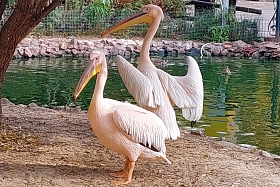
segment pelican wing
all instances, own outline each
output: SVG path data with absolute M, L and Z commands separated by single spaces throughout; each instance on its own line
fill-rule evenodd
M 191 57 L 189 57 L 189 62 L 188 71 L 187 75 L 183 76 L 172 76 L 162 70 L 158 69 L 158 76 L 160 80 L 170 99 L 177 107 L 182 108 L 182 113 L 185 118 L 191 121 L 197 121 L 201 117 L 203 109 L 203 99 L 204 95 L 203 86 L 203 82 L 201 74 L 198 66 L 196 61 Z
M 178 82 L 174 76 L 172 76 L 165 72 L 159 69 L 158 68 L 157 73 L 158 77 L 166 93 L 167 91 L 169 98 L 174 104 L 180 108 L 186 107 L 190 107 L 194 106 L 194 104 L 191 98 L 191 97 L 187 94 L 191 92 L 190 87 L 186 87 L 186 90 L 182 87 L 180 83 Z
M 200 119 L 202 115 L 203 109 L 203 101 L 204 93 L 203 88 L 203 84 L 202 80 L 199 84 L 194 80 L 187 75 L 183 77 L 174 77 L 186 92 L 186 93 L 188 96 L 188 97 L 192 102 L 193 103 L 189 106 L 191 107 L 182 107 L 182 113 L 185 118 L 191 121 L 196 121 Z
M 156 105 L 154 98 L 153 89 L 150 80 L 144 75 L 136 68 L 130 63 L 127 60 L 120 56 L 117 56 L 117 60 L 119 73 L 122 78 L 123 81 L 130 94 L 135 98 L 136 102 L 143 106 L 149 106 L 155 109 Z
M 133 142 L 141 143 L 146 146 L 150 147 L 152 146 L 164 154 L 166 150 L 165 145 L 165 140 L 167 137 L 167 130 L 162 120 L 157 116 L 153 113 L 145 110 L 139 107 L 132 105 L 128 103 L 124 103 L 120 108 L 120 105 L 116 106 L 113 114 L 113 118 L 116 125 L 125 133 L 129 136 Z

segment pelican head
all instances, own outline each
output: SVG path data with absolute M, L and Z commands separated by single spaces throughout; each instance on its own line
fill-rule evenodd
M 154 19 L 160 18 L 161 20 L 163 17 L 163 12 L 161 8 L 159 6 L 150 4 L 148 5 L 144 5 L 139 12 L 131 16 L 120 22 L 116 25 L 107 31 L 101 34 L 102 37 L 108 34 L 113 33 L 117 31 L 128 27 L 136 24 L 143 23 L 147 23 L 150 25 L 153 23 Z
M 105 56 L 102 52 L 98 51 L 94 51 L 90 53 L 89 62 L 77 85 L 74 94 L 74 99 L 76 99 L 79 95 L 83 89 L 92 77 L 99 73 L 101 70 L 102 66 L 102 62 L 106 61 L 105 60 Z

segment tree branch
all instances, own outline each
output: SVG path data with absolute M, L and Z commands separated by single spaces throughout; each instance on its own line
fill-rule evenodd
M 0 21 L 2 19 L 2 15 L 3 15 L 5 9 L 8 2 L 8 0 L 0 0 Z
M 54 0 L 51 2 L 48 0 L 43 4 L 43 7 L 41 3 L 38 4 L 41 5 L 40 10 L 42 10 L 38 16 L 36 17 L 40 20 L 41 20 L 45 17 L 60 4 L 61 4 L 62 0 Z

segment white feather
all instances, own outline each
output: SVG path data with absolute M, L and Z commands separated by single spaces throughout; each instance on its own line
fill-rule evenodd
M 141 144 L 152 146 L 161 152 L 165 154 L 166 149 L 165 146 L 164 141 L 167 137 L 167 130 L 162 120 L 157 116 L 153 113 L 128 103 L 124 103 L 121 107 L 116 107 L 113 114 L 113 118 L 116 125 L 130 137 L 134 141 L 138 143 L 143 143 Z

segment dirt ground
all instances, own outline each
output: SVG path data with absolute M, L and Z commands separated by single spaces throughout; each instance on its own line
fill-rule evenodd
M 114 180 L 107 173 L 123 168 L 124 160 L 122 156 L 108 150 L 101 145 L 91 129 L 86 115 L 86 111 L 70 108 L 50 109 L 37 107 L 33 105 L 28 106 L 4 104 L 3 109 L 3 123 L 0 134 L 0 187 L 43 186 L 63 186 L 67 187 L 96 186 L 116 186 L 110 181 Z M 263 187 L 267 186 L 272 187 L 280 186 L 280 158 L 274 155 L 252 148 L 241 147 L 224 141 L 219 141 L 206 137 L 192 134 L 188 131 L 182 129 L 181 138 L 174 141 L 167 141 L 167 157 L 173 163 L 169 165 L 164 162 L 137 160 L 132 182 L 125 186 L 182 186 L 197 186 L 201 187 L 222 186 Z

